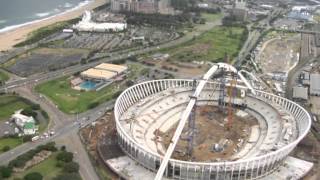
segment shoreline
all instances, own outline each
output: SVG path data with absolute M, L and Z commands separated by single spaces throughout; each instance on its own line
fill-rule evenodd
M 43 19 L 37 20 L 30 22 L 24 24 L 26 25 L 21 25 L 21 26 L 14 29 L 3 32 L 0 33 L 0 51 L 4 51 L 12 49 L 14 45 L 23 41 L 27 38 L 28 34 L 35 30 L 39 29 L 39 28 L 47 26 L 57 22 L 69 20 L 78 17 L 82 15 L 85 10 L 91 10 L 108 2 L 108 0 L 93 0 L 93 1 L 83 5 L 77 8 L 71 8 L 71 9 L 61 13 Z

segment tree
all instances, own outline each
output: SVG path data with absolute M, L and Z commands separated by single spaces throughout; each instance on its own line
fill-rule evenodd
M 28 107 L 26 108 L 21 112 L 22 114 L 27 116 L 31 116 L 35 118 L 37 115 L 37 113 L 33 111 L 32 107 Z
M 4 146 L 2 149 L 3 152 L 9 151 L 11 149 L 10 146 L 6 145 L 8 146 Z
M 30 107 L 34 110 L 40 110 L 40 105 L 38 104 L 34 104 Z
M 22 140 L 24 141 L 22 142 L 28 142 L 32 140 L 32 135 L 28 135 L 24 136 Z
M 57 160 L 67 162 L 71 162 L 73 159 L 73 153 L 69 152 L 61 151 L 63 152 L 60 152 L 57 156 Z
M 9 178 L 11 176 L 12 172 L 12 168 L 9 167 L 1 166 L 0 169 L 1 176 L 0 177 L 7 178 Z
M 24 176 L 24 180 L 42 180 L 43 178 L 43 177 L 40 173 L 36 172 L 30 172 L 32 173 L 28 173 L 28 174 Z
M 68 162 L 70 163 L 66 163 L 63 168 L 63 171 L 67 173 L 77 173 L 79 170 L 79 164 L 75 162 Z

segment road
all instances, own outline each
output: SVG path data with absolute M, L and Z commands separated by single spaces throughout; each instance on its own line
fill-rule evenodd
M 317 58 L 307 58 L 299 61 L 298 65 L 289 72 L 288 77 L 286 89 L 286 98 L 291 99 L 292 99 L 293 93 L 293 91 L 292 90 L 295 85 L 297 85 L 297 82 L 299 74 L 301 73 L 303 69 L 306 65 L 311 63 L 317 60 Z
M 35 142 L 31 142 L 25 143 L 19 146 L 12 150 L 7 152 L 0 155 L 0 165 L 4 165 L 18 156 L 40 145 L 53 141 L 58 140 L 58 143 L 62 139 L 63 144 L 66 145 L 68 150 L 73 152 L 77 161 L 80 165 L 80 175 L 86 180 L 97 180 L 99 179 L 91 163 L 87 153 L 83 147 L 80 139 L 77 133 L 80 128 L 92 123 L 101 117 L 107 111 L 113 108 L 114 104 L 114 101 L 110 101 L 99 106 L 93 109 L 78 115 L 78 121 L 73 117 L 68 119 L 64 119 L 64 123 L 62 126 L 58 126 L 55 130 L 55 134 L 48 138 L 39 140 Z
M 46 73 L 38 74 L 25 78 L 6 83 L 5 85 L 0 87 L 0 91 L 6 91 L 10 89 L 16 88 L 19 86 L 23 86 L 27 84 L 47 81 L 58 78 L 64 76 L 73 74 L 77 72 L 82 71 L 95 66 L 103 62 L 110 62 L 116 60 L 124 59 L 131 55 L 131 56 L 143 54 L 150 52 L 160 50 L 158 49 L 173 47 L 191 40 L 195 37 L 200 35 L 200 34 L 209 30 L 218 25 L 221 25 L 221 20 L 216 22 L 210 22 L 204 25 L 197 27 L 195 31 L 189 32 L 184 36 L 180 38 L 167 43 L 156 46 L 151 47 L 147 47 L 143 49 L 137 50 L 129 53 L 127 52 L 123 54 L 120 52 L 112 54 L 112 57 L 106 58 L 82 65 L 81 64 L 73 66 L 60 70 Z
M 87 125 L 99 119 L 108 109 L 112 109 L 115 102 L 111 101 L 103 104 L 93 109 L 78 115 L 77 117 L 64 114 L 48 99 L 33 91 L 33 87 L 37 84 L 64 76 L 73 74 L 80 71 L 93 67 L 103 62 L 107 62 L 127 58 L 129 54 L 132 55 L 137 55 L 155 51 L 162 48 L 168 48 L 191 40 L 195 37 L 209 30 L 215 26 L 220 25 L 222 21 L 217 21 L 196 27 L 195 31 L 186 33 L 186 35 L 173 41 L 160 45 L 152 47 L 149 47 L 128 53 L 129 52 L 115 54 L 111 57 L 89 63 L 88 64 L 72 66 L 61 70 L 34 75 L 27 78 L 23 78 L 6 83 L 4 86 L 0 87 L 0 91 L 13 91 L 17 92 L 24 97 L 36 103 L 40 104 L 43 109 L 49 114 L 52 124 L 48 127 L 55 130 L 55 135 L 45 139 L 42 139 L 36 142 L 31 142 L 25 143 L 11 150 L 0 155 L 0 164 L 4 165 L 18 156 L 42 144 L 53 141 L 66 145 L 68 150 L 73 152 L 75 156 L 75 160 L 80 164 L 80 174 L 84 180 L 97 180 L 99 179 L 94 169 L 78 135 L 79 128 Z

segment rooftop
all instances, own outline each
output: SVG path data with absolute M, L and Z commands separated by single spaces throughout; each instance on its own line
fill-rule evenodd
M 297 87 L 293 87 L 293 98 L 303 99 L 306 100 L 308 99 L 308 88 L 306 87 L 301 87 L 295 86 Z
M 315 95 L 320 95 L 320 74 L 311 74 L 310 77 L 310 94 Z
M 90 78 L 103 79 L 110 79 L 117 75 L 117 73 L 109 71 L 97 69 L 91 68 L 93 69 L 89 69 L 81 73 L 82 76 Z
M 104 63 L 101 64 L 95 67 L 95 69 L 98 69 L 112 71 L 118 73 L 118 74 L 123 72 L 124 71 L 128 69 L 126 68 L 128 67 L 119 65 Z

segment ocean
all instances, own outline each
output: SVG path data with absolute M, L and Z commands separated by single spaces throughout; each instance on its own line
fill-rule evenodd
M 89 0 L 0 0 L 0 33 L 28 24 L 33 22 L 42 20 L 46 18 L 78 8 L 90 2 Z

